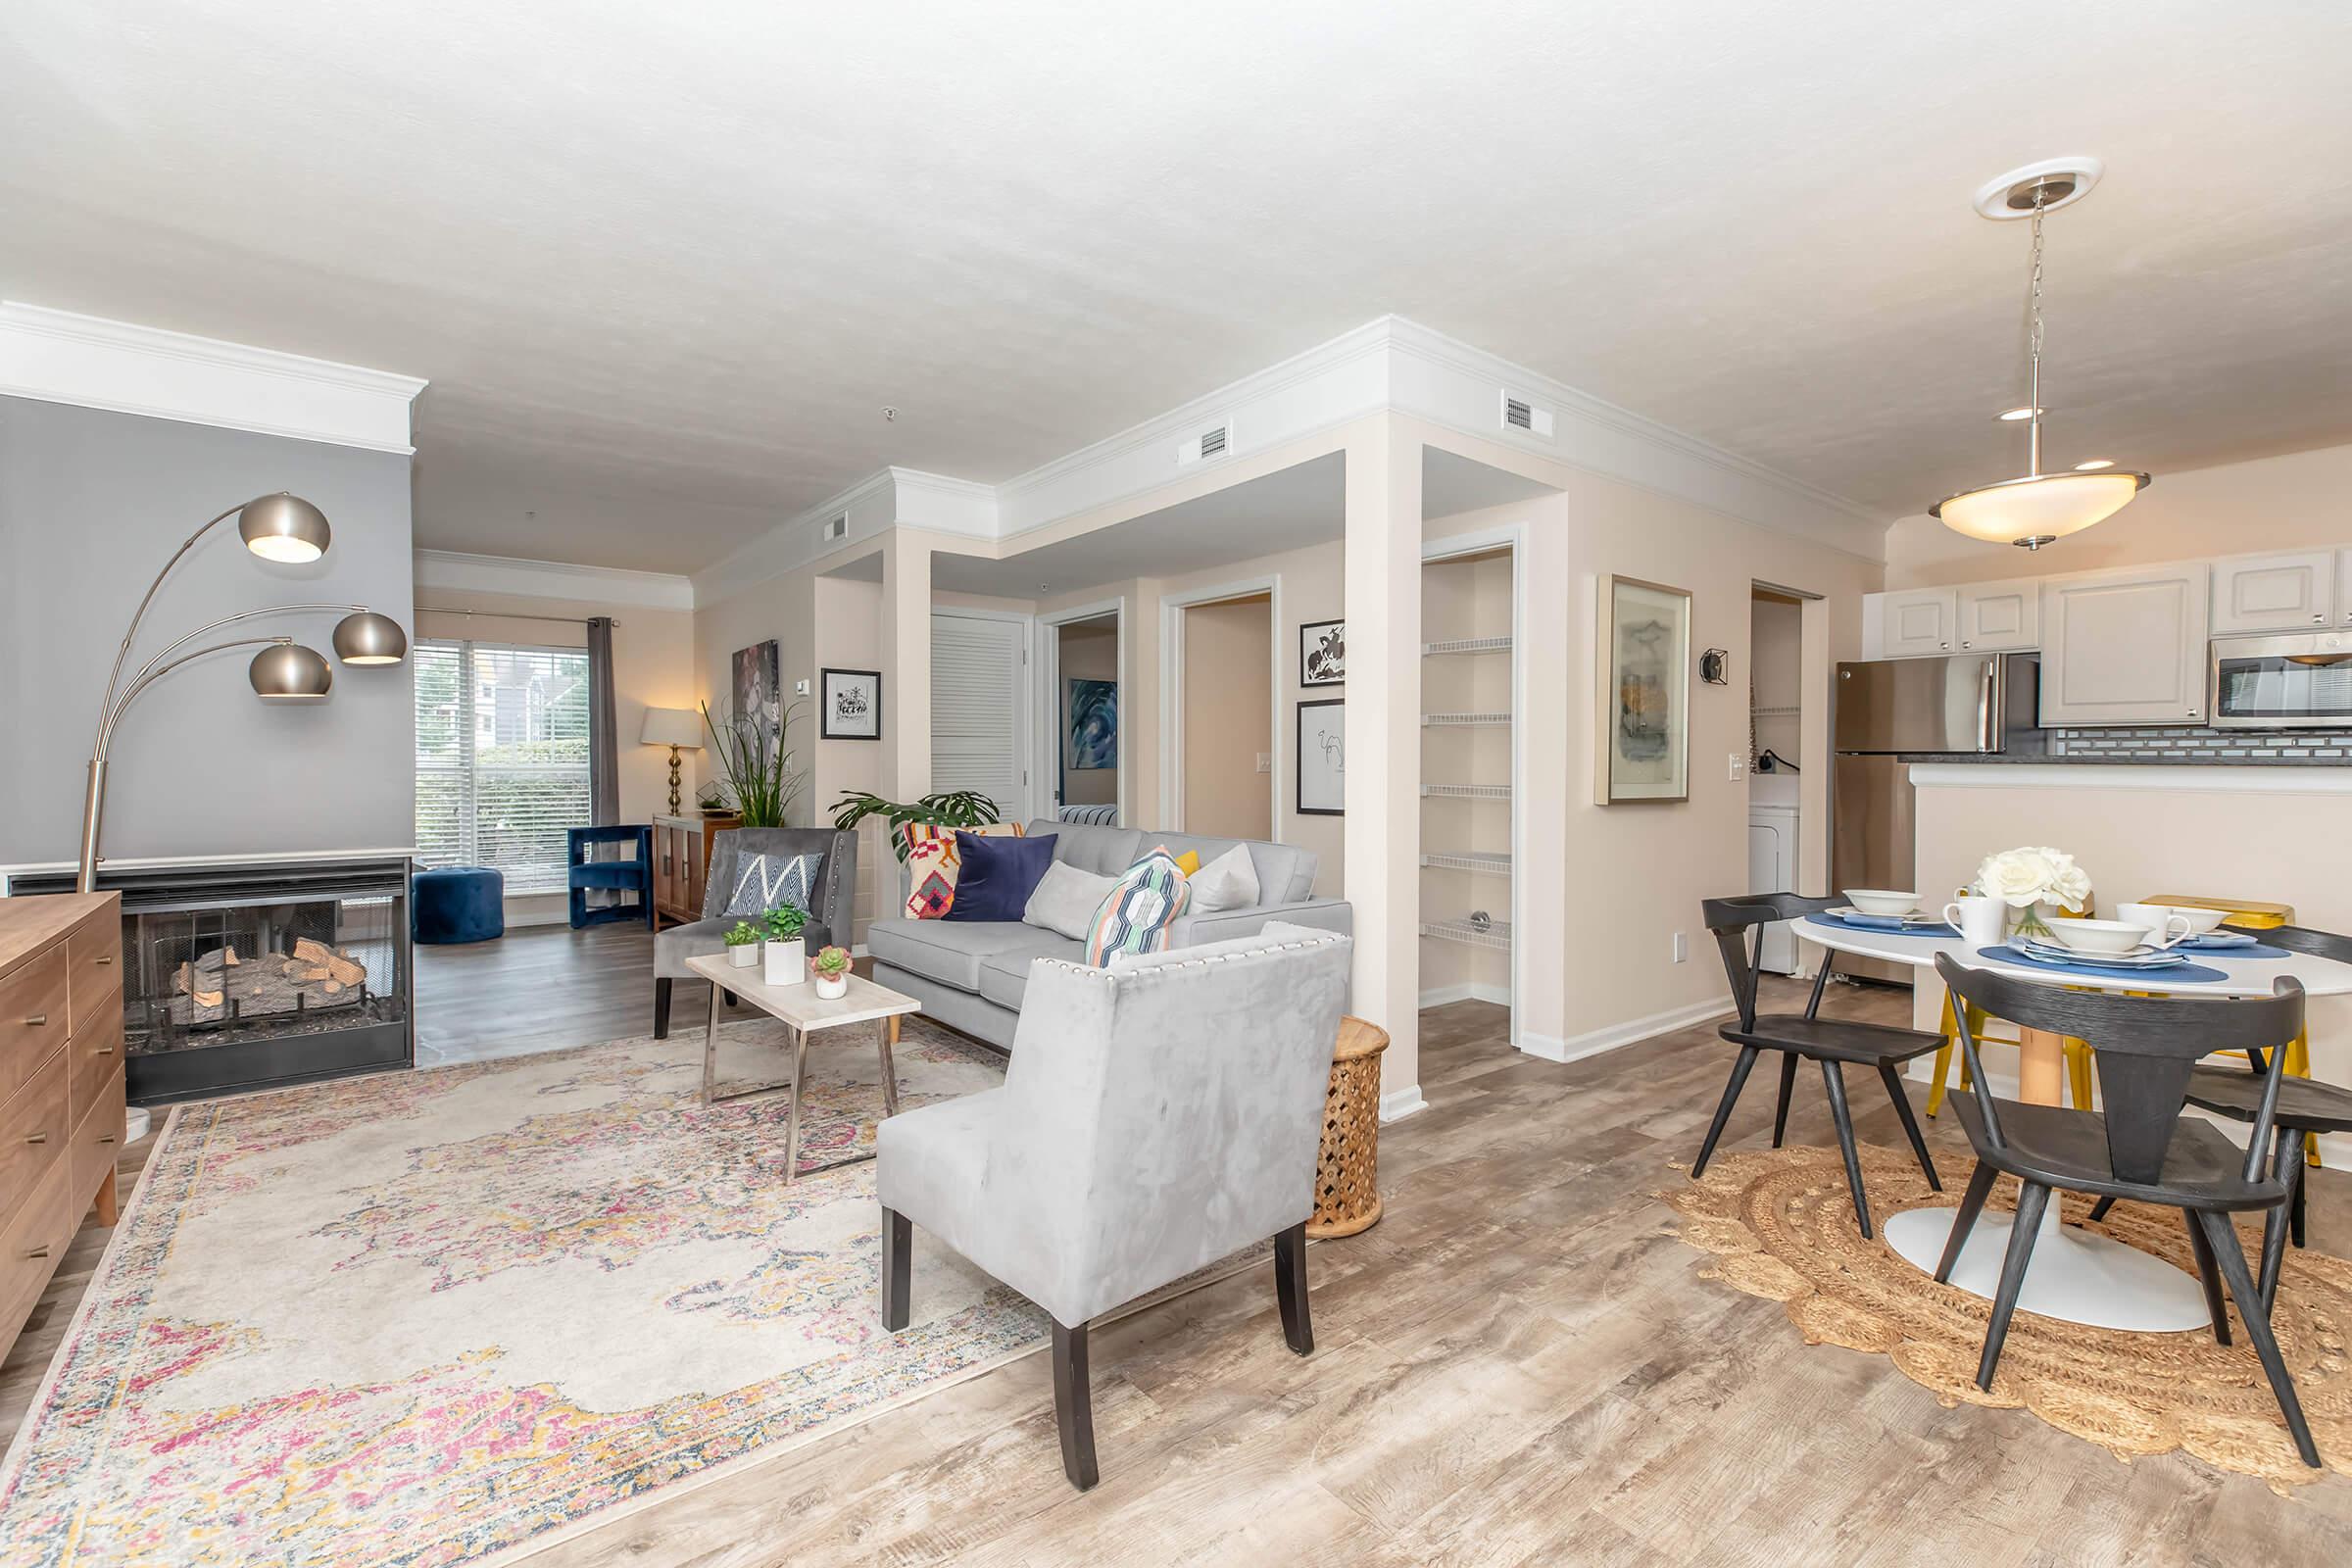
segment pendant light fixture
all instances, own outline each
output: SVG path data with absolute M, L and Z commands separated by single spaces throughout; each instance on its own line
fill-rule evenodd
M 2030 219 L 2032 238 L 2029 294 L 2029 397 L 2022 407 L 2002 412 L 2000 419 L 2027 424 L 2029 459 L 2027 473 L 1951 495 L 1928 510 L 1930 514 L 1963 535 L 1987 542 L 2014 544 L 2032 550 L 2096 524 L 2119 511 L 2151 482 L 2149 474 L 2105 465 L 2046 475 L 2042 470 L 2042 400 L 2041 391 L 2043 221 L 2045 215 L 2087 194 L 2102 169 L 2095 159 L 2055 160 L 2002 175 L 1979 191 L 1976 206 L 1981 215 L 1997 220 Z

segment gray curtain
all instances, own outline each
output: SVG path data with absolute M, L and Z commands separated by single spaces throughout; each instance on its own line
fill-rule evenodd
M 590 683 L 591 825 L 614 825 L 619 821 L 615 705 L 612 664 L 612 618 L 599 615 L 585 622 Z

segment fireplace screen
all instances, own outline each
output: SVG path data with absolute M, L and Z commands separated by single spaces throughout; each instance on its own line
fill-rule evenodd
M 393 897 L 334 897 L 199 909 L 144 911 L 132 914 L 135 999 L 126 997 L 127 1051 L 133 1055 L 402 1021 L 406 1015 L 398 903 Z

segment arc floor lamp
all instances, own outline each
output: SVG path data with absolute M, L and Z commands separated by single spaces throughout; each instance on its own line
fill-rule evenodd
M 359 666 L 396 664 L 405 658 L 408 638 L 396 621 L 362 605 L 284 605 L 241 612 L 214 621 L 168 644 L 135 672 L 118 698 L 123 668 L 147 610 L 173 567 L 214 527 L 233 515 L 246 548 L 262 559 L 297 564 L 319 559 L 329 547 L 332 533 L 323 513 L 303 499 L 281 492 L 261 496 L 220 513 L 190 535 L 167 562 L 143 596 L 120 646 L 103 700 L 87 778 L 76 886 L 82 893 L 95 891 L 109 749 L 115 728 L 131 702 L 157 680 L 195 660 L 229 649 L 261 645 L 249 667 L 250 686 L 261 701 L 294 703 L 321 701 L 332 688 L 333 672 L 324 657 L 285 635 L 237 637 L 191 650 L 188 645 L 222 628 L 265 615 L 344 612 L 330 643 L 339 662 Z

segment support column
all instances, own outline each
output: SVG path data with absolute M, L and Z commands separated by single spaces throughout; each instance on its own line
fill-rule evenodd
M 925 538 L 903 528 L 894 531 L 884 557 L 882 622 L 883 711 L 882 715 L 883 796 L 894 801 L 911 801 L 931 792 L 931 672 L 932 553 Z
M 1421 752 L 1421 442 L 1405 437 L 1385 415 L 1350 441 L 1346 451 L 1345 534 L 1345 600 L 1348 652 L 1345 775 L 1345 893 L 1353 907 L 1355 935 L 1352 1010 L 1388 1031 L 1392 1043 L 1383 1060 L 1382 1110 L 1386 1120 L 1423 1107 L 1418 1086 L 1419 906 L 1419 798 Z

